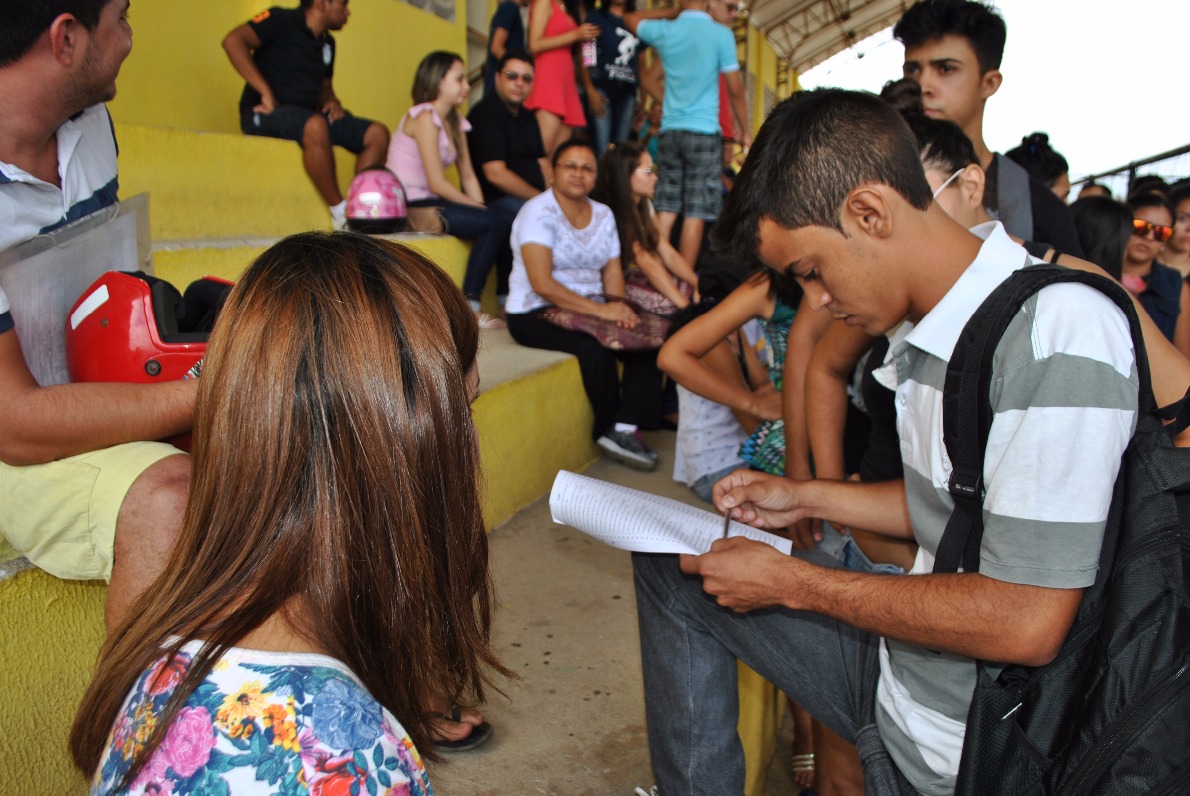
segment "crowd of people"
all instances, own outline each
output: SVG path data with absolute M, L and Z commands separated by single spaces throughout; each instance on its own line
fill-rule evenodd
M 1073 284 L 1049 287 L 1012 323 L 998 351 L 980 573 L 930 574 L 951 501 L 941 423 L 942 380 L 959 331 L 984 298 L 1017 268 L 1043 261 L 1109 275 L 1136 299 L 1158 401 L 1173 404 L 1190 384 L 1190 183 L 1138 179 L 1123 202 L 1086 183 L 1072 205 L 1069 165 L 1040 132 L 1000 156 L 982 138 L 987 101 L 999 90 L 1006 26 L 994 9 L 973 0 L 918 0 L 893 28 L 905 51 L 904 74 L 879 96 L 830 89 L 799 93 L 773 110 L 753 147 L 728 0 L 690 0 L 645 12 L 631 0 L 503 0 L 492 17 L 482 99 L 464 113 L 470 90 L 464 58 L 441 50 L 425 55 L 412 78 L 411 107 L 390 127 L 345 111 L 334 90 L 335 32 L 348 22 L 348 0 L 303 0 L 298 8 L 270 8 L 227 34 L 222 46 L 245 84 L 239 107 L 243 133 L 293 140 L 336 228 L 348 221 L 332 147 L 356 152 L 356 172 L 385 168 L 399 180 L 409 208 L 430 211 L 446 233 L 472 241 L 461 291 L 431 261 L 403 246 L 353 232 L 303 233 L 278 242 L 248 268 L 223 307 L 200 377 L 171 383 L 38 386 L 24 361 L 7 298 L 0 290 L 0 524 L 5 542 L 60 578 L 108 578 L 107 641 L 71 732 L 71 754 L 97 792 L 258 792 L 265 782 L 432 792 L 421 757 L 478 746 L 493 735 L 478 706 L 502 667 L 490 643 L 492 595 L 473 420 L 480 330 L 505 328 L 519 345 L 575 354 L 593 417 L 591 438 L 608 457 L 644 471 L 660 465 L 641 430 L 676 429 L 673 476 L 721 511 L 792 537 L 794 557 L 741 538 L 718 541 L 704 556 L 633 555 L 651 757 L 659 794 L 741 793 L 744 773 L 735 717 L 737 657 L 779 686 L 796 709 L 795 780 L 824 796 L 953 792 L 977 659 L 1039 665 L 1052 659 L 1093 576 L 1119 460 L 1137 421 L 1137 362 L 1123 313 L 1100 294 Z M 116 145 L 106 106 L 132 42 L 127 0 L 45 0 L 0 11 L 0 98 L 37 112 L 0 120 L 0 251 L 116 202 Z M 194 429 L 193 455 L 153 441 Z M 483 312 L 480 299 L 494 268 L 499 312 Z M 266 759 L 246 743 L 258 726 L 277 753 Z M 724 172 L 737 153 L 747 156 L 729 191 Z M 649 132 L 638 125 L 648 104 L 661 109 Z

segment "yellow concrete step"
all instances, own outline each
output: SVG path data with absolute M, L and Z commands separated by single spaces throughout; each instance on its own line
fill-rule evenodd
M 330 222 L 328 211 L 306 176 L 301 163 L 301 150 L 296 143 L 274 139 L 134 124 L 115 124 L 120 150 L 119 160 L 121 195 L 130 196 L 146 190 L 152 196 L 152 235 L 155 240 L 177 240 L 221 238 L 279 237 L 305 229 L 327 229 Z M 339 176 L 344 188 L 353 173 L 353 155 L 336 149 Z

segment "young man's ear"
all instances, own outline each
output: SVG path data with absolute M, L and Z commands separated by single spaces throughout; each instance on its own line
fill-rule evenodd
M 53 56 L 62 66 L 71 66 L 79 55 L 82 44 L 81 37 L 85 31 L 84 27 L 73 14 L 62 14 L 53 20 L 48 30 L 49 42 Z
M 982 75 L 981 79 L 980 90 L 981 98 L 985 100 L 994 95 L 1000 87 L 1003 79 L 1002 74 L 998 69 L 990 69 Z
M 883 191 L 878 186 L 862 185 L 853 190 L 845 201 L 843 213 L 861 233 L 883 238 L 892 233 L 892 213 Z M 847 225 L 845 220 L 844 229 Z
M 964 170 L 959 179 L 963 197 L 968 206 L 973 207 L 982 204 L 984 194 L 986 186 L 986 173 L 979 164 L 970 164 Z

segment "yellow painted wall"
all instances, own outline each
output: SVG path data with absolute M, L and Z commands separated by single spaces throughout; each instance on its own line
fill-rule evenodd
M 749 24 L 746 46 L 747 70 L 754 78 L 756 90 L 752 111 L 754 133 L 762 125 L 765 117 L 764 109 L 764 92 L 766 88 L 776 95 L 777 83 L 776 79 L 778 58 L 772 46 L 759 30 Z
M 237 106 L 243 81 L 232 68 L 220 44 L 226 33 L 269 5 L 269 0 L 224 0 L 215 4 L 188 0 L 154 0 L 134 4 L 131 15 L 135 44 L 117 82 L 118 96 L 109 106 L 116 121 L 239 133 Z M 465 3 L 459 3 L 454 24 L 398 0 L 353 0 L 348 24 L 335 35 L 337 43 L 335 87 L 346 108 L 360 115 L 374 118 L 392 127 L 411 103 L 410 92 L 414 70 L 424 54 L 439 48 L 464 53 L 466 44 Z M 281 5 L 297 5 L 295 0 Z

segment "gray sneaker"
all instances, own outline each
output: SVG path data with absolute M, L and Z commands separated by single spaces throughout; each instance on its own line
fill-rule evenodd
M 597 440 L 597 444 L 607 456 L 635 469 L 646 471 L 651 471 L 655 469 L 658 459 L 657 453 L 647 446 L 643 441 L 639 431 L 626 432 L 611 430 Z

